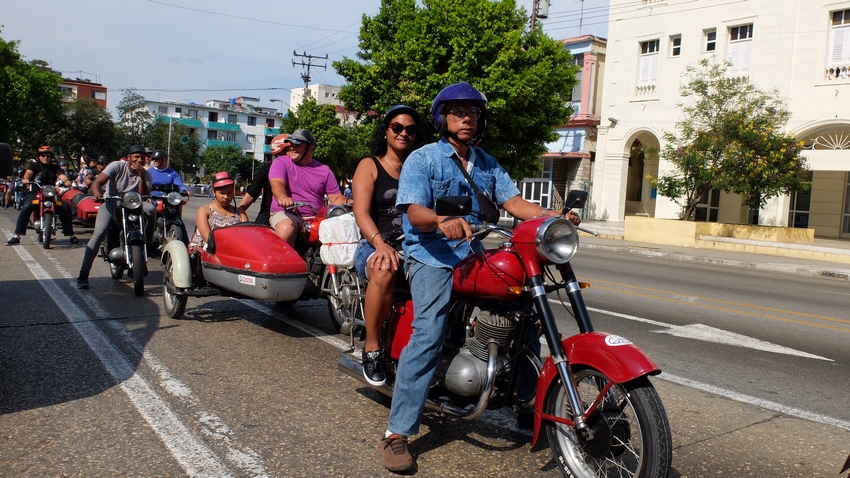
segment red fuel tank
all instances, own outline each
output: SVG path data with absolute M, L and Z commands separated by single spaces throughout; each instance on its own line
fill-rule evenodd
M 457 294 L 479 298 L 498 299 L 515 299 L 520 295 L 527 278 L 519 257 L 515 251 L 509 247 L 503 247 L 497 250 L 492 250 L 476 253 L 462 260 L 455 268 L 453 275 L 453 290 Z

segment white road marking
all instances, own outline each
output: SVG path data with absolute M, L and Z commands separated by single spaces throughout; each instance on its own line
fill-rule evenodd
M 14 248 L 36 278 L 60 308 L 71 323 L 122 388 L 145 419 L 171 451 L 173 455 L 190 476 L 206 477 L 211 476 L 227 477 L 232 476 L 215 453 L 198 440 L 143 378 L 135 371 L 131 363 L 88 318 L 54 282 L 50 276 L 24 248 Z M 238 467 L 256 477 L 268 477 L 267 472 L 260 456 L 250 448 L 239 446 L 232 437 L 232 432 L 220 417 L 203 409 L 201 403 L 187 386 L 172 376 L 156 357 L 151 354 L 118 322 L 110 320 L 105 323 L 117 333 L 142 356 L 144 361 L 160 377 L 160 383 L 169 393 L 178 398 L 191 408 L 207 436 L 223 444 L 227 450 L 226 458 Z M 76 292 L 91 307 L 100 318 L 109 318 L 108 312 L 90 293 Z M 48 254 L 48 258 L 64 279 L 72 279 L 71 275 L 56 258 Z M 2 229 L 8 237 L 9 231 Z
M 820 292 L 834 294 L 850 296 L 850 293 L 845 293 L 841 292 L 822 290 L 817 291 Z
M 833 362 L 834 360 L 750 337 L 701 324 L 693 324 L 682 326 L 669 324 L 641 317 L 588 307 L 589 311 L 595 312 L 661 327 L 664 329 L 653 332 L 672 335 L 679 337 L 764 351 Z M 561 303 L 550 298 L 550 302 Z

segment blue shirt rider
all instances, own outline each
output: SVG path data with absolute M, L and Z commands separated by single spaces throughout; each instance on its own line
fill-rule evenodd
M 177 191 L 192 196 L 192 192 L 182 183 L 178 172 L 168 166 L 168 156 L 166 152 L 162 150 L 155 150 L 151 156 L 151 166 L 148 170 L 152 178 L 151 187 L 151 197 L 165 197 L 169 193 L 155 190 L 157 185 L 173 185 L 177 187 Z M 179 224 L 182 234 L 182 238 L 183 242 L 188 244 L 188 235 L 182 220 L 182 214 L 183 204 L 178 205 L 178 216 L 181 220 Z M 161 220 L 165 220 L 164 216 L 158 214 L 157 223 Z M 167 233 L 166 224 L 163 224 L 163 234 Z

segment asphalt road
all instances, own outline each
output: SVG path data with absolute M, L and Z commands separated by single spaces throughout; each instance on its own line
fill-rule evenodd
M 388 412 L 376 393 L 335 369 L 339 353 L 348 347 L 345 337 L 333 334 L 324 301 L 302 302 L 286 312 L 266 303 L 217 297 L 190 300 L 184 319 L 171 320 L 162 313 L 160 264 L 151 260 L 145 297 L 134 298 L 130 282 L 111 280 L 105 262 L 96 261 L 89 291 L 77 291 L 73 285 L 82 255 L 82 246 L 69 246 L 62 236 L 51 250 L 44 251 L 29 233 L 18 247 L 0 247 L 0 438 L 0 476 L 393 476 L 381 468 L 377 447 Z M 847 369 L 846 340 L 848 326 L 840 306 L 846 283 L 783 278 L 757 273 L 740 274 L 703 266 L 683 269 L 663 261 L 637 260 L 615 254 L 585 254 L 574 261 L 578 274 L 594 284 L 585 294 L 598 329 L 623 335 L 645 349 L 666 372 L 654 380 L 668 412 L 674 436 L 673 477 L 734 476 L 835 476 L 850 449 L 846 389 Z M 479 420 L 461 421 L 428 414 L 411 446 L 418 456 L 419 476 L 558 476 L 548 451 L 528 453 L 530 436 L 516 428 L 511 413 L 488 411 Z M 697 323 L 827 359 L 707 342 L 685 336 Z M 0 232 L 11 234 L 16 211 L 0 209 Z M 192 199 L 183 215 L 189 220 L 206 199 Z M 566 315 L 562 315 L 564 333 L 570 331 Z

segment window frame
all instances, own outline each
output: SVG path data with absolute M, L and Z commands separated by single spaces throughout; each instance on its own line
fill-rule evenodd
M 732 64 L 727 71 L 727 75 L 732 76 L 745 76 L 750 74 L 753 54 L 752 50 L 754 43 L 754 22 L 729 26 L 728 31 L 729 35 L 727 53 L 727 58 Z
M 640 57 L 638 73 L 638 85 L 653 85 L 657 83 L 660 69 L 660 39 L 656 38 L 651 40 L 639 41 L 640 51 Z
M 712 28 L 703 30 L 703 52 L 706 53 L 712 52 L 716 52 L 717 40 L 717 28 Z M 710 37 L 713 36 L 713 38 Z
M 850 9 L 830 11 L 830 22 L 828 38 L 827 63 L 828 66 L 842 66 L 850 64 Z M 840 13 L 842 17 L 839 24 L 836 24 L 836 17 Z M 836 58 L 836 48 L 842 51 L 839 54 L 840 58 Z M 836 47 L 836 40 L 840 40 L 841 43 Z
M 682 36 L 683 35 L 679 34 L 669 36 L 670 47 L 669 54 L 669 58 L 677 58 L 681 56 L 682 42 Z

